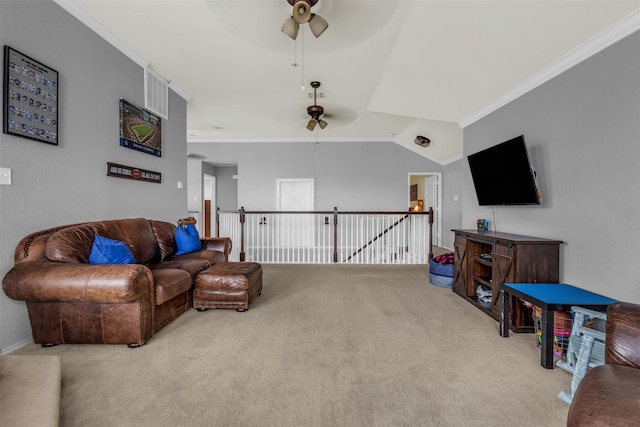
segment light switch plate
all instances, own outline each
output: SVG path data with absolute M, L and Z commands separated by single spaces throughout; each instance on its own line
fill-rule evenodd
M 12 185 L 11 169 L 9 168 L 0 168 L 0 185 Z

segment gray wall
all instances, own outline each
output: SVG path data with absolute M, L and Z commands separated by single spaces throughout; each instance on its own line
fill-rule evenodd
M 202 218 L 201 213 L 203 207 L 202 202 L 203 196 L 203 185 L 204 179 L 203 174 L 212 172 L 207 167 L 206 171 L 201 160 L 192 158 L 188 158 L 187 161 L 188 174 L 187 185 L 187 197 L 188 209 L 190 216 Z M 198 221 L 198 227 L 201 227 L 201 221 Z
M 476 218 L 488 218 L 501 231 L 564 240 L 561 255 L 561 281 L 622 300 L 640 303 L 640 264 L 637 259 L 640 252 L 640 174 L 638 170 L 640 153 L 640 33 L 635 33 L 477 122 L 464 129 L 464 170 L 463 227 L 474 227 Z M 481 208 L 477 205 L 466 156 L 523 133 L 527 141 L 533 166 L 538 171 L 538 179 L 544 198 L 542 206 Z
M 312 142 L 283 142 L 279 143 L 223 143 L 207 144 L 189 143 L 189 151 L 207 156 L 207 162 L 237 164 L 238 184 L 237 207 L 243 206 L 248 210 L 276 210 L 276 178 L 315 178 L 315 210 L 331 210 L 336 206 L 341 210 L 369 210 L 404 211 L 408 209 L 408 172 L 442 172 L 442 166 L 394 143 L 370 142 L 321 142 L 317 145 Z M 189 165 L 191 177 L 192 161 Z
M 238 168 L 235 166 L 215 166 L 216 186 L 216 194 L 217 206 L 222 210 L 237 210 L 242 206 L 238 206 L 238 200 L 237 181 L 234 175 L 237 175 Z
M 463 166 L 467 159 L 463 159 L 444 166 L 443 175 L 442 204 L 443 218 L 442 231 L 443 235 L 442 246 L 453 251 L 454 245 L 454 235 L 451 229 L 461 228 L 463 206 L 462 202 L 463 196 Z M 470 195 L 475 198 L 475 193 Z
M 161 158 L 119 147 L 119 121 L 118 104 L 120 96 L 139 106 L 144 106 L 143 69 L 130 60 L 51 1 L 2 1 L 0 5 L 0 44 L 10 46 L 57 70 L 60 78 L 59 99 L 60 139 L 56 146 L 0 133 L 0 166 L 11 168 L 13 173 L 13 186 L 0 186 L 0 278 L 13 266 L 13 251 L 20 239 L 30 233 L 52 226 L 92 220 L 133 217 L 149 217 L 173 222 L 186 214 L 186 191 L 177 189 L 177 180 L 187 181 L 186 151 L 186 101 L 170 91 L 170 120 L 162 122 L 163 153 Z M 32 338 L 25 302 L 10 300 L 0 291 L 0 347 L 5 351 Z M 108 161 L 162 172 L 162 184 L 155 184 L 107 177 L 105 168 Z

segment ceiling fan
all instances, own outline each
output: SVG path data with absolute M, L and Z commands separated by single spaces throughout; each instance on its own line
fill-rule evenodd
M 317 39 L 328 27 L 328 22 L 318 15 L 311 13 L 311 8 L 320 0 L 287 0 L 293 7 L 292 15 L 285 21 L 281 29 L 281 31 L 294 40 L 297 38 L 300 24 L 309 23 L 310 30 Z
M 320 117 L 324 115 L 324 107 L 317 105 L 317 88 L 320 88 L 321 83 L 317 81 L 312 81 L 310 84 L 314 90 L 314 105 L 307 107 L 307 113 L 311 118 L 308 123 L 306 127 L 308 130 L 313 131 L 318 124 L 322 130 L 329 124 Z

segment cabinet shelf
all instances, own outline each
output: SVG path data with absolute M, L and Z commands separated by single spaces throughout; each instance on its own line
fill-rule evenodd
M 480 257 L 473 257 L 474 262 L 490 267 L 492 266 L 492 262 L 484 259 Z
M 488 287 L 492 287 L 492 282 L 491 277 L 483 276 L 474 276 L 474 280 L 479 283 L 484 285 Z
M 493 318 L 497 321 L 499 320 L 499 315 L 493 312 L 490 307 L 485 306 L 478 301 L 477 296 L 468 296 L 464 294 L 460 294 L 454 287 L 453 291 L 461 297 L 469 302 L 475 306 L 481 311 Z M 533 331 L 533 329 L 530 330 Z

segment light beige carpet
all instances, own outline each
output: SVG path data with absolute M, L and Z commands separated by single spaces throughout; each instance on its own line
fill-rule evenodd
M 568 406 L 556 397 L 560 390 L 570 390 L 571 375 L 559 369 L 546 370 L 540 366 L 540 356 L 532 334 L 512 334 L 508 339 L 498 336 L 498 323 L 447 289 L 429 285 L 428 266 L 281 265 L 264 265 L 264 291 L 245 314 L 232 310 L 188 311 L 140 348 L 131 350 L 125 346 L 63 345 L 45 349 L 33 344 L 18 350 L 16 354 L 58 354 L 62 361 L 62 396 L 60 419 L 62 426 L 502 426 L 565 426 Z
M 0 426 L 13 427 L 27 427 L 36 426 L 40 427 L 57 426 L 59 419 L 60 396 L 61 386 L 61 365 L 59 356 L 3 355 L 0 359 Z

